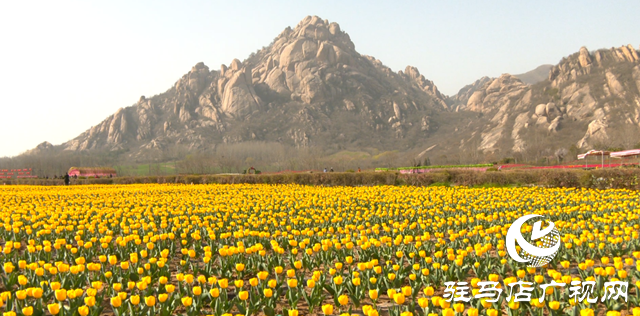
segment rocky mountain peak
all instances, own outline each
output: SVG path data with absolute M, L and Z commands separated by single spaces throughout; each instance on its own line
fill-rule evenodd
M 629 45 L 608 49 L 610 50 L 603 49 L 591 52 L 585 47 L 581 47 L 578 52 L 568 57 L 562 59 L 559 64 L 551 68 L 549 75 L 549 80 L 553 87 L 557 88 L 568 82 L 576 79 L 581 76 L 589 74 L 596 68 L 608 68 L 617 63 L 623 62 L 636 63 L 640 62 L 639 53 L 630 43 Z
M 589 66 L 591 64 L 592 60 L 589 52 L 586 47 L 584 47 L 584 46 L 580 48 L 579 53 L 578 59 L 580 64 L 580 66 L 585 68 Z
M 346 33 L 341 31 L 339 24 L 335 22 L 330 22 L 326 19 L 324 20 L 317 16 L 308 16 L 301 20 L 292 33 L 292 37 L 297 38 L 309 38 L 321 42 L 326 41 L 330 41 L 344 49 L 354 50 L 355 46 Z
M 39 144 L 34 148 L 25 152 L 24 154 L 27 155 L 32 155 L 43 154 L 54 150 L 56 148 L 50 142 L 46 141 Z
M 528 86 L 515 76 L 508 74 L 502 74 L 500 77 L 491 79 L 486 77 L 478 80 L 485 83 L 481 86 L 476 88 L 474 92 L 468 97 L 466 106 L 461 107 L 469 111 L 482 112 L 488 112 L 494 109 L 494 108 L 504 106 L 509 103 L 510 98 L 520 95 Z
M 398 75 L 405 76 L 407 80 L 415 84 L 423 91 L 434 97 L 443 108 L 447 107 L 445 100 L 446 98 L 438 89 L 434 82 L 425 78 L 423 74 L 422 76 L 419 71 L 416 67 L 412 66 L 406 66 L 404 73 L 400 70 Z
M 243 60 L 235 59 L 226 65 L 222 64 L 219 71 L 212 71 L 202 62 L 196 64 L 165 93 L 150 98 L 142 97 L 133 106 L 121 109 L 101 123 L 63 145 L 66 150 L 117 149 L 132 149 L 132 156 L 151 150 L 164 150 L 173 146 L 184 146 L 188 150 L 209 148 L 217 143 L 235 143 L 251 140 L 277 141 L 300 146 L 325 143 L 331 137 L 311 136 L 320 133 L 334 133 L 328 127 L 347 116 L 362 123 L 362 129 L 374 133 L 389 133 L 389 138 L 403 138 L 414 128 L 424 135 L 436 129 L 427 114 L 434 110 L 448 110 L 443 96 L 433 82 L 421 75 L 417 68 L 409 66 L 402 72 L 395 73 L 375 58 L 358 53 L 350 37 L 339 25 L 316 16 L 307 16 L 293 28 L 287 27 L 267 46 Z M 357 138 L 352 130 L 339 133 L 341 142 L 354 142 Z M 339 130 L 346 128 L 348 123 L 334 127 Z

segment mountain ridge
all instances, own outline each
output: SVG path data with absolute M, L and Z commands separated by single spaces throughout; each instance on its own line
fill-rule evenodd
M 515 74 L 512 76 L 519 78 L 523 82 L 532 85 L 542 81 L 548 78 L 549 72 L 554 65 L 548 64 L 543 64 L 531 70 L 521 74 Z

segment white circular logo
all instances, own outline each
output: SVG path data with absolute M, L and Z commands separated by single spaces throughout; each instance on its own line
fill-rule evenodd
M 540 267 L 545 265 L 551 261 L 555 256 L 560 248 L 561 242 L 560 234 L 552 221 L 546 229 L 541 229 L 542 221 L 538 221 L 534 223 L 531 233 L 531 242 L 539 239 L 542 243 L 542 247 L 538 247 L 525 239 L 521 232 L 522 225 L 528 220 L 534 218 L 543 216 L 535 214 L 530 214 L 518 218 L 510 227 L 506 236 L 506 248 L 508 253 L 513 260 L 524 263 L 529 262 L 529 267 Z M 516 240 L 521 249 L 519 254 L 516 249 Z

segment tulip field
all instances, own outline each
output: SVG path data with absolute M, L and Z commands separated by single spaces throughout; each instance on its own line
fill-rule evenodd
M 140 184 L 136 185 L 44 186 L 5 186 L 0 189 L 0 312 L 4 315 L 226 315 L 296 316 L 301 315 L 363 315 L 367 316 L 456 315 L 640 315 L 640 192 L 629 190 L 599 190 L 552 188 L 492 188 L 392 186 L 344 187 L 251 184 L 217 185 Z M 563 241 L 557 256 L 545 267 L 531 268 L 510 258 L 505 249 L 505 236 L 512 221 L 526 214 L 538 214 L 555 223 Z M 603 282 L 628 281 L 627 298 L 591 302 L 573 300 L 569 286 L 575 282 L 595 281 L 594 297 L 606 296 Z M 508 285 L 521 280 L 537 285 L 554 281 L 568 286 L 533 290 L 530 302 L 508 300 Z M 472 298 L 480 292 L 480 281 L 497 281 L 503 294 L 494 301 Z M 470 301 L 457 300 L 462 292 L 446 298 L 447 281 L 468 282 Z M 522 233 L 531 232 L 532 225 L 524 224 Z

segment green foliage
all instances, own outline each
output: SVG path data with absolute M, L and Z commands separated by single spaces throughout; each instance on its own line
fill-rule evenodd
M 545 94 L 557 101 L 558 100 L 560 99 L 559 93 L 559 89 L 557 88 L 550 88 L 545 91 Z

